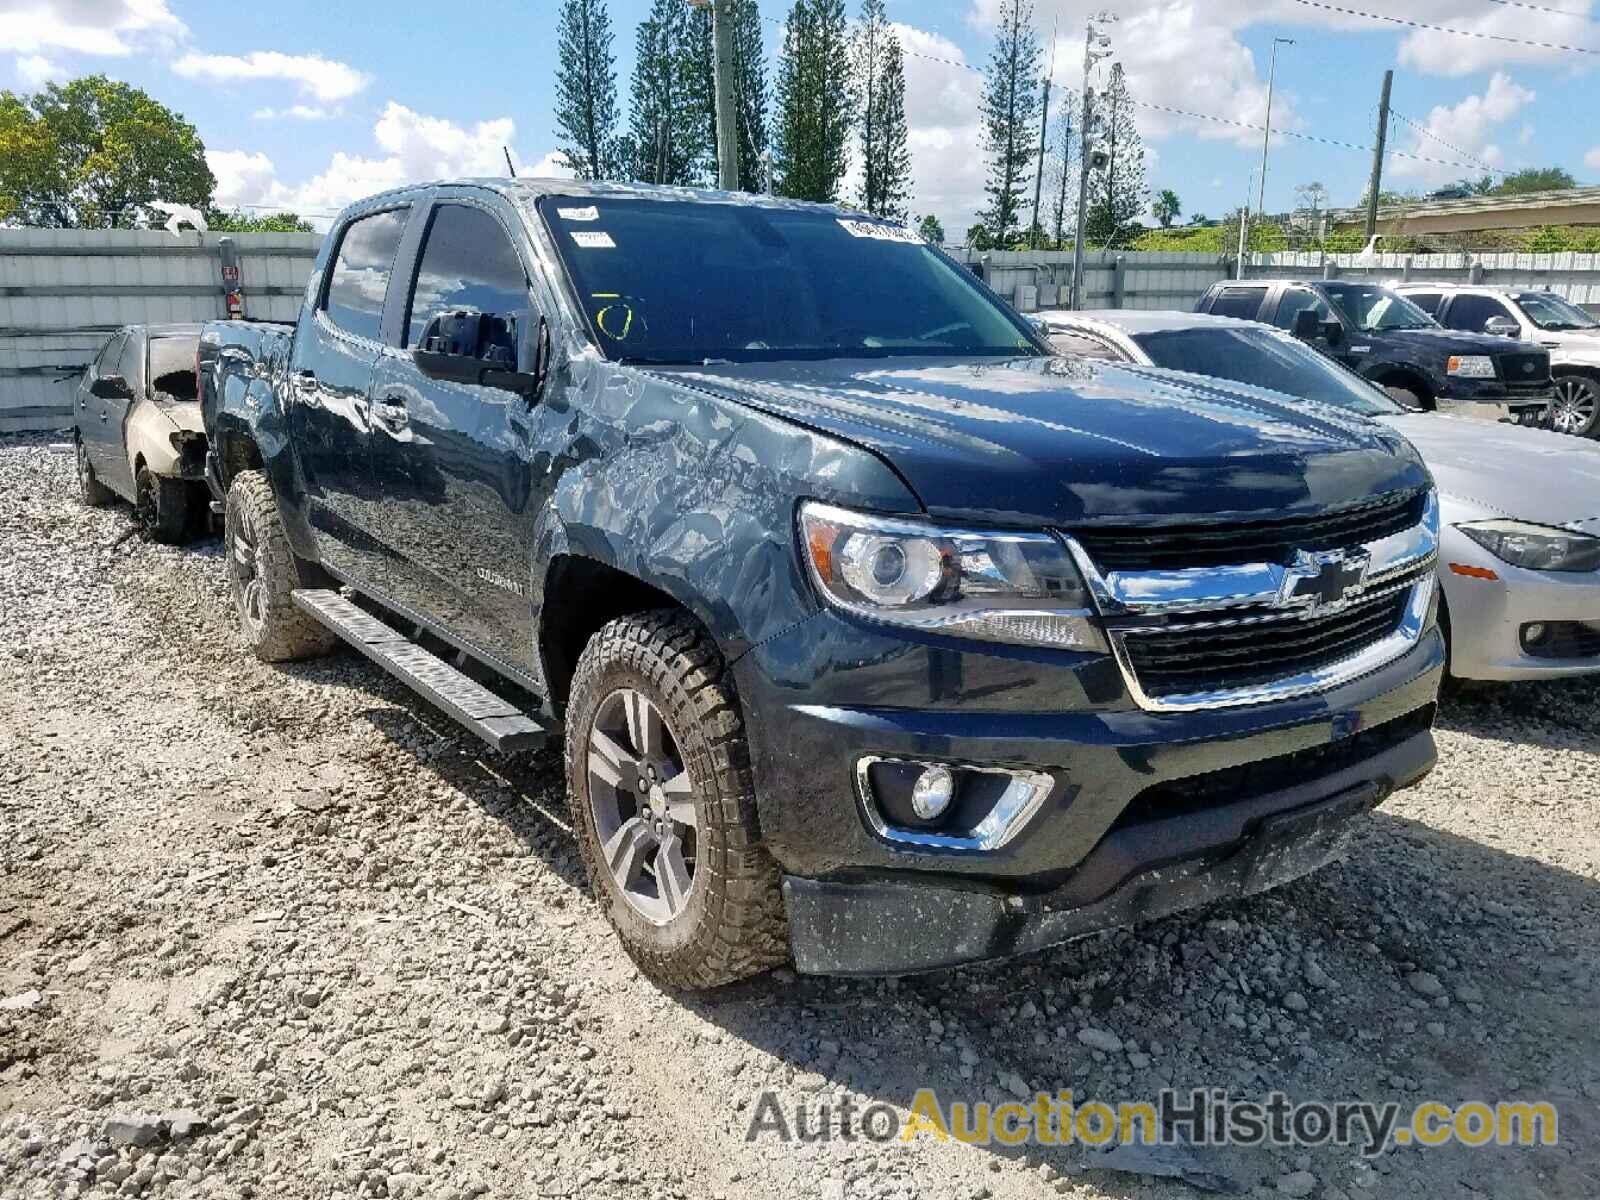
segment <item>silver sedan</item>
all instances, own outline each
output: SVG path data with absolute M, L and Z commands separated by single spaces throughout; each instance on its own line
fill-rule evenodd
M 1439 570 L 1444 599 L 1441 615 L 1450 643 L 1450 674 L 1476 680 L 1520 680 L 1600 672 L 1600 444 L 1537 430 L 1405 410 L 1376 388 L 1271 326 L 1199 314 L 1120 310 L 1096 312 L 1044 312 L 1036 319 L 1059 351 L 1229 379 L 1378 419 L 1413 442 L 1439 487 L 1442 523 Z

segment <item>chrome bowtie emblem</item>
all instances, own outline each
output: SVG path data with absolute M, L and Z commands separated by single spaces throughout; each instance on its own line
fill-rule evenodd
M 1301 610 L 1304 615 L 1319 615 L 1341 608 L 1362 591 L 1371 558 L 1365 551 L 1331 550 L 1319 552 L 1298 551 L 1292 564 L 1287 568 L 1278 595 L 1278 607 Z
M 1532 361 L 1524 363 L 1522 370 L 1523 369 L 1524 374 L 1533 374 L 1536 370 L 1536 364 Z

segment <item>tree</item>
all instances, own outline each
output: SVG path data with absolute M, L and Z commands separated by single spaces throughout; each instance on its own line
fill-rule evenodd
M 911 169 L 905 108 L 905 83 L 901 45 L 886 16 L 884 0 L 863 0 L 862 13 L 852 50 L 852 69 L 855 91 L 860 103 L 860 137 L 863 165 L 860 202 L 869 213 L 901 220 L 905 219 Z
M 195 127 L 139 89 L 95 74 L 63 84 L 51 83 L 30 97 L 0 91 L 0 220 L 50 227 L 103 228 L 132 223 L 134 206 L 157 198 L 204 209 L 210 204 L 216 181 L 204 158 L 204 148 Z
M 1057 249 L 1064 248 L 1068 214 L 1076 215 L 1078 172 L 1072 167 L 1079 154 L 1078 145 L 1079 130 L 1074 123 L 1079 101 L 1069 90 L 1063 97 L 1062 114 L 1053 143 L 1047 155 L 1046 176 L 1052 198 L 1050 212 L 1051 243 Z
M 212 208 L 207 210 L 205 214 L 209 231 L 216 232 L 243 233 L 248 232 L 314 232 L 312 224 L 292 211 L 282 211 L 275 213 L 247 214 L 240 209 L 224 210 Z
M 777 85 L 777 110 L 774 135 L 774 168 L 779 194 L 800 199 L 832 203 L 849 165 L 849 136 L 856 123 L 843 0 L 796 0 L 787 22 Z
M 990 227 L 982 221 L 969 227 L 967 234 L 967 247 L 972 250 L 983 251 L 992 249 L 995 245 Z
M 1089 205 L 1086 223 L 1086 239 L 1109 245 L 1126 232 L 1126 227 L 1143 212 L 1148 191 L 1144 175 L 1144 152 L 1134 115 L 1134 108 L 1121 65 L 1113 67 L 1110 87 L 1098 97 L 1097 107 L 1107 160 L 1105 166 L 1091 172 Z
M 1568 189 L 1577 186 L 1576 180 L 1570 172 L 1560 167 L 1529 168 L 1505 175 L 1484 194 L 1499 196 L 1511 196 L 1543 191 Z
M 733 22 L 733 58 L 735 81 L 735 104 L 739 141 L 740 187 L 744 191 L 758 193 L 765 190 L 765 167 L 769 144 L 768 129 L 768 90 L 761 20 L 757 0 L 731 0 L 731 18 Z
M 1182 209 L 1180 198 L 1173 189 L 1163 189 L 1157 196 L 1151 207 L 1152 214 L 1162 228 L 1170 228 L 1181 214 Z
M 692 96 L 692 79 L 686 76 L 691 59 L 688 50 L 690 9 L 682 0 L 655 0 L 649 14 L 638 28 L 636 63 L 632 83 L 629 142 L 625 145 L 631 159 L 630 172 L 634 178 L 650 183 L 685 186 L 695 184 L 704 162 L 705 125 Z
M 945 230 L 938 218 L 931 213 L 922 217 L 917 224 L 917 231 L 925 240 L 937 246 L 943 246 L 945 239 Z
M 558 20 L 558 65 L 555 84 L 554 114 L 560 148 L 568 167 L 584 180 L 612 178 L 617 170 L 616 154 L 617 92 L 612 28 L 605 0 L 564 0 Z
M 990 202 L 982 216 L 999 245 L 1009 245 L 1021 236 L 1019 226 L 1024 193 L 1028 184 L 1041 104 L 1040 87 L 1041 48 L 1033 24 L 1032 0 L 1002 0 L 999 12 L 999 33 L 986 72 L 981 111 L 988 176 L 985 190 Z

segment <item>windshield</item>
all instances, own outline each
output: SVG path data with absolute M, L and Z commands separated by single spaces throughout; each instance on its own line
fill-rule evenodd
M 1374 332 L 1387 330 L 1437 328 L 1438 324 L 1427 313 L 1398 294 L 1380 286 L 1367 284 L 1322 284 L 1322 290 L 1350 323 L 1363 331 Z
M 1023 321 L 986 295 L 971 276 L 903 227 L 870 218 L 848 219 L 831 212 L 740 204 L 601 197 L 546 197 L 538 204 L 604 355 L 620 362 L 686 364 L 948 354 L 992 356 L 1031 356 L 1045 353 Z
M 1579 307 L 1552 293 L 1525 293 L 1514 297 L 1527 317 L 1539 328 L 1552 331 L 1600 328 L 1600 321 Z
M 195 361 L 198 342 L 198 334 L 156 336 L 149 341 L 149 377 L 151 394 L 162 400 L 192 401 L 196 399 Z
M 1135 340 L 1156 366 L 1226 379 L 1333 406 L 1365 416 L 1389 415 L 1405 411 L 1376 387 L 1289 336 L 1268 329 L 1219 327 L 1176 330 L 1135 335 Z

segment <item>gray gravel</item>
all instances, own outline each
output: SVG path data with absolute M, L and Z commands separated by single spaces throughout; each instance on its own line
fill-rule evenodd
M 1421 789 L 1394 798 L 1365 826 L 1348 861 L 1275 893 L 998 965 L 903 981 L 838 981 L 779 974 L 706 998 L 665 995 L 636 974 L 586 895 L 554 757 L 502 762 L 354 655 L 278 670 L 247 659 L 236 636 L 215 540 L 175 550 L 126 539 L 127 510 L 86 511 L 73 500 L 72 462 L 35 436 L 0 437 L 0 1196 L 151 1195 L 215 1197 L 872 1197 L 1197 1196 L 1188 1183 L 1096 1167 L 1081 1150 L 830 1141 L 785 1148 L 743 1140 L 758 1093 L 905 1106 L 919 1085 L 978 1099 L 1070 1086 L 1080 1098 L 1150 1098 L 1161 1086 L 1217 1086 L 1248 1097 L 1553 1099 L 1562 1111 L 1563 1146 L 1547 1150 L 1393 1150 L 1367 1165 L 1350 1149 L 1197 1152 L 1204 1167 L 1267 1197 L 1592 1197 L 1600 1194 L 1600 1028 L 1593 999 L 1600 966 L 1600 684 L 1507 687 L 1446 702 L 1440 716 L 1441 767 Z

